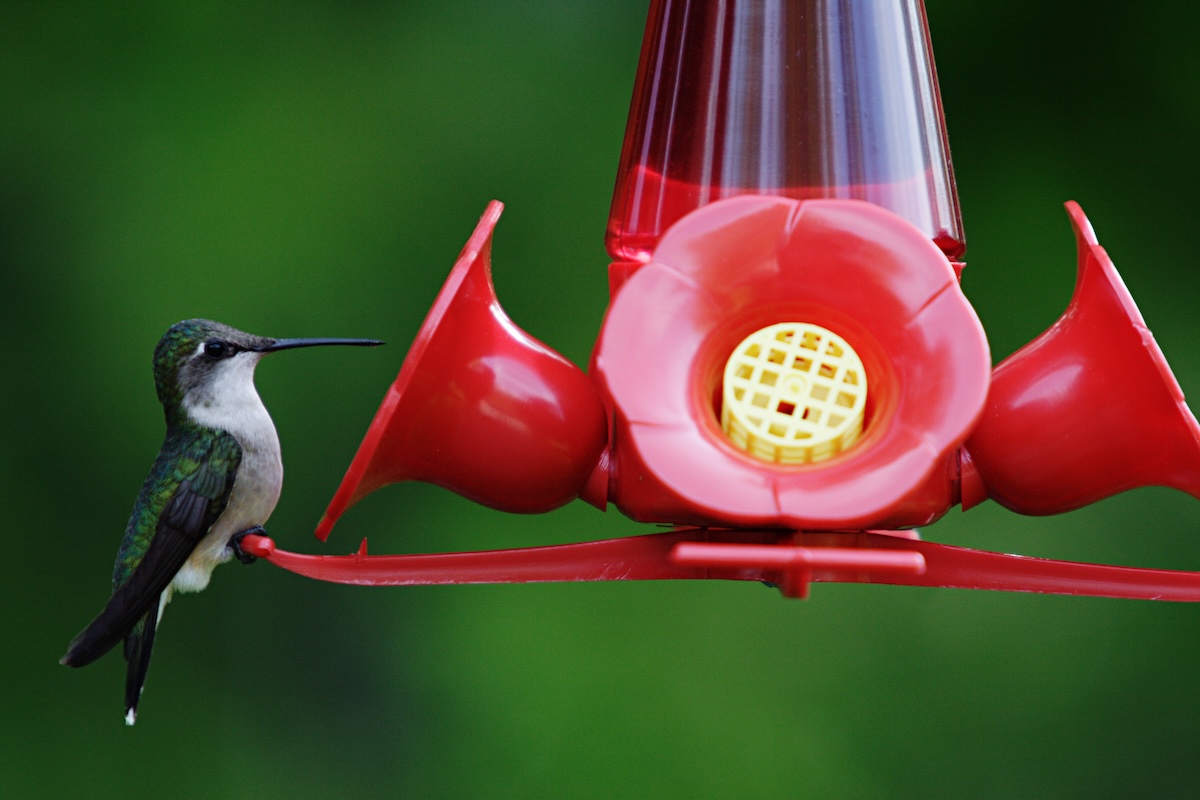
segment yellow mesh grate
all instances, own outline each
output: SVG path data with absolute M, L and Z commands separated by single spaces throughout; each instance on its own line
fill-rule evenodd
M 843 338 L 821 326 L 799 322 L 780 323 L 756 331 L 741 342 L 727 361 L 724 375 L 721 425 L 735 445 L 762 460 L 784 464 L 814 463 L 830 458 L 849 448 L 861 436 L 867 392 L 866 375 L 859 357 Z

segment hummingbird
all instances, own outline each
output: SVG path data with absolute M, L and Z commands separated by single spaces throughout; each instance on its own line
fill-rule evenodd
M 329 345 L 376 346 L 384 343 L 375 340 L 314 338 L 274 339 L 252 335 L 211 320 L 191 319 L 174 324 L 155 348 L 153 363 L 157 394 L 165 413 L 166 437 L 136 500 L 113 566 L 113 592 L 102 612 L 71 642 L 60 663 L 76 668 L 90 664 L 123 640 L 127 666 L 125 693 L 126 724 L 134 724 L 158 624 L 173 591 L 197 592 L 207 587 L 214 567 L 235 557 L 248 564 L 255 559 L 239 547 L 247 533 L 261 533 L 281 493 L 283 472 L 279 442 L 275 427 L 253 384 L 255 367 L 263 355 L 292 348 Z

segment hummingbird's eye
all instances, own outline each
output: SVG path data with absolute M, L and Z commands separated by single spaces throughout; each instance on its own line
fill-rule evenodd
M 233 354 L 233 347 L 224 341 L 218 340 L 211 340 L 205 343 L 204 352 L 207 357 L 215 360 L 227 357 Z

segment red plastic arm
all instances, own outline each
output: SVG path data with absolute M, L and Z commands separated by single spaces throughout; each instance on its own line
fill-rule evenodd
M 1194 602 L 1200 601 L 1200 572 L 1176 571 L 1101 565 L 1046 559 L 976 550 L 925 541 L 905 539 L 883 533 L 864 532 L 849 534 L 795 534 L 792 547 L 811 550 L 834 546 L 840 549 L 860 548 L 867 552 L 903 552 L 923 556 L 925 570 L 919 573 L 867 568 L 856 573 L 823 570 L 820 566 L 810 567 L 806 579 L 815 582 L 854 582 L 951 588 L 1014 591 L 1099 597 Z M 678 563 L 696 566 L 734 563 L 744 558 L 738 545 L 700 545 L 681 543 L 673 553 Z
M 241 541 L 243 550 L 305 577 L 336 583 L 381 586 L 488 583 L 558 582 L 623 580 L 698 579 L 711 578 L 761 580 L 764 570 L 681 565 L 671 561 L 672 548 L 682 542 L 711 541 L 709 533 L 695 529 L 555 546 L 453 553 L 368 556 L 365 539 L 356 554 L 341 556 L 305 555 L 279 550 L 270 538 L 248 535 Z M 774 543 L 779 535 L 771 532 L 725 532 L 719 540 L 749 545 Z
M 547 547 L 457 553 L 367 556 L 365 542 L 357 554 L 342 556 L 305 555 L 279 550 L 268 537 L 248 536 L 241 542 L 244 550 L 289 571 L 318 580 L 370 586 L 623 580 L 702 579 L 754 580 L 776 584 L 787 596 L 804 597 L 809 582 L 850 582 L 1049 593 L 1131 599 L 1200 602 L 1200 573 L 1099 565 L 1007 555 L 903 538 L 883 533 L 804 534 L 763 531 L 687 530 Z

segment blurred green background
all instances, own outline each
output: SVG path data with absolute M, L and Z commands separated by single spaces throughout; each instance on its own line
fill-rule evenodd
M 162 436 L 148 362 L 157 337 L 176 319 L 206 315 L 267 336 L 379 336 L 391 344 L 380 351 L 311 350 L 268 360 L 257 381 L 283 440 L 288 483 L 268 530 L 289 550 L 347 553 L 366 535 L 377 553 L 523 546 L 645 532 L 645 527 L 579 503 L 542 517 L 505 516 L 424 485 L 391 486 L 353 509 L 323 548 L 309 536 L 452 262 L 490 198 L 508 204 L 495 239 L 495 281 L 506 310 L 524 329 L 585 364 L 608 298 L 602 238 L 646 11 L 646 0 L 290 3 L 254 2 L 0 4 L 0 326 L 9 376 L 0 395 L 0 477 L 9 564 L 0 591 L 4 630 L 0 797 L 150 797 L 501 796 L 641 797 L 1193 796 L 1200 785 L 1200 609 L 1184 605 L 853 585 L 818 585 L 805 603 L 752 584 L 676 583 L 363 589 L 312 583 L 264 564 L 224 566 L 203 595 L 178 597 L 166 615 L 136 728 L 121 724 L 122 659 L 115 653 L 81 672 L 57 666 L 67 641 L 101 608 L 127 513 Z M 966 288 L 1001 359 L 1040 332 L 1064 310 L 1074 281 L 1074 242 L 1061 202 L 1080 200 L 1188 392 L 1200 398 L 1199 286 L 1193 244 L 1200 173 L 1200 7 L 1166 2 L 927 2 L 968 240 Z M 926 529 L 926 538 L 1029 555 L 1200 570 L 1200 502 L 1166 489 L 1142 489 L 1055 519 L 1026 519 L 989 504 Z

